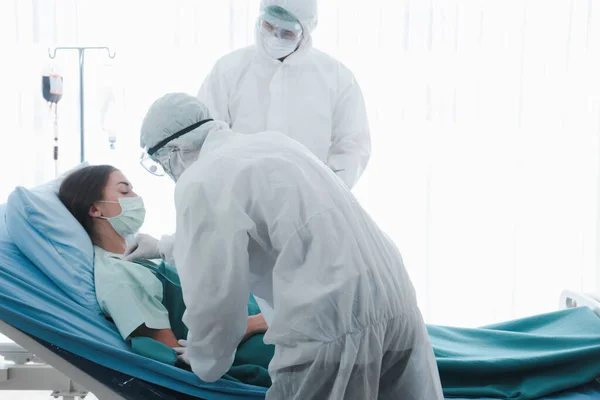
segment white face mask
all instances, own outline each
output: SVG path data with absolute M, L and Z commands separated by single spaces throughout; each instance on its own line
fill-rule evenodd
M 270 35 L 266 35 L 260 34 L 259 37 L 261 38 L 266 54 L 275 59 L 280 59 L 288 56 L 294 52 L 298 48 L 299 41 L 293 41 L 279 38 L 275 36 Z
M 138 232 L 144 222 L 146 212 L 143 200 L 140 196 L 135 197 L 127 197 L 119 198 L 117 202 L 113 201 L 98 201 L 100 202 L 118 204 L 120 205 L 122 211 L 118 216 L 112 217 L 98 217 L 108 221 L 114 229 L 121 237 L 125 238 Z
M 164 164 L 162 161 L 161 163 L 166 174 L 175 182 L 177 182 L 179 178 L 185 171 L 188 168 L 197 160 L 198 154 L 197 152 L 183 151 L 178 149 L 170 152 L 169 157 Z

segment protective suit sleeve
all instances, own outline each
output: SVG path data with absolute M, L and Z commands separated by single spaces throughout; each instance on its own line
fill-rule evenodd
M 362 92 L 356 80 L 351 73 L 348 83 L 340 93 L 333 115 L 332 143 L 329 152 L 327 164 L 342 180 L 351 190 L 362 174 L 369 160 L 371 152 L 371 141 L 368 120 Z
M 252 221 L 238 205 L 235 198 L 221 194 L 222 189 L 214 187 L 207 191 L 201 184 L 193 183 L 176 192 L 177 222 L 175 260 L 181 281 L 186 309 L 183 320 L 189 329 L 187 355 L 194 373 L 206 382 L 214 382 L 223 376 L 233 363 L 237 347 L 243 338 L 248 324 L 249 273 L 248 234 Z
M 205 79 L 197 95 L 198 100 L 205 104 L 210 112 L 211 117 L 215 120 L 224 121 L 231 127 L 232 121 L 229 110 L 229 97 L 227 83 L 221 67 L 221 61 L 219 61 Z
M 174 253 L 174 249 L 176 237 L 174 233 L 173 235 L 163 235 L 160 240 L 158 246 L 158 250 L 162 259 L 169 265 L 175 266 Z

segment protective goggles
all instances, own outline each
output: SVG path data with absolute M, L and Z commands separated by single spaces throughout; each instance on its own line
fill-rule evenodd
M 140 163 L 147 171 L 156 176 L 165 176 L 165 171 L 162 165 L 162 163 L 152 158 L 144 151 L 141 155 Z M 170 154 L 169 159 L 170 161 Z
M 263 12 L 259 17 L 257 22 L 259 31 L 264 35 L 269 35 L 274 36 L 280 39 L 297 42 L 302 38 L 303 28 L 298 20 L 291 21 L 278 18 L 267 12 Z
M 161 150 L 170 142 L 198 128 L 206 123 L 213 121 L 213 119 L 207 119 L 198 122 L 175 133 L 162 140 L 152 147 L 146 147 L 141 156 L 140 164 L 150 173 L 157 176 L 163 176 L 166 172 L 164 166 L 168 165 L 170 170 L 170 160 L 173 153 L 179 151 L 179 149 L 174 149 L 170 151 L 166 160 L 159 153 L 163 153 Z

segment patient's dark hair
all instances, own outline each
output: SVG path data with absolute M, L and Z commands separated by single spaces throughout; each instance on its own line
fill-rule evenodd
M 108 165 L 97 165 L 84 167 L 72 173 L 65 178 L 60 187 L 58 197 L 65 206 L 83 227 L 91 238 L 94 239 L 94 233 L 93 229 L 94 223 L 93 217 L 89 216 L 89 211 L 92 205 L 96 202 L 103 199 L 104 195 L 104 189 L 112 172 L 117 171 L 115 167 Z

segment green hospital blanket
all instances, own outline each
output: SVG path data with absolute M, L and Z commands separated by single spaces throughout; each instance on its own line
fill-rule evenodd
M 584 307 L 549 313 L 474 329 L 427 325 L 440 373 L 444 395 L 448 397 L 484 397 L 514 399 L 532 399 L 585 384 L 600 376 L 600 318 L 591 310 Z
M 263 341 L 264 334 L 258 334 L 253 336 L 238 346 L 233 365 L 227 374 L 223 378 L 264 387 L 270 387 L 271 381 L 268 371 L 268 366 L 274 354 L 275 347 L 272 345 L 266 345 Z M 260 308 L 251 294 L 248 305 L 248 315 L 255 315 L 260 313 Z
M 223 379 L 232 380 L 263 387 L 270 387 L 271 381 L 268 372 L 268 366 L 274 354 L 274 346 L 264 344 L 263 340 L 264 334 L 256 334 L 238 346 L 233 365 Z M 139 261 L 135 263 L 152 270 L 163 285 L 163 304 L 168 311 L 171 328 L 177 339 L 185 339 L 187 335 L 187 328 L 182 320 L 185 309 L 179 278 L 175 269 L 168 265 L 164 261 L 157 265 L 149 261 Z M 173 349 L 161 343 L 149 338 L 138 337 L 131 340 L 132 350 L 136 353 L 169 364 L 174 364 L 176 360 L 176 355 Z M 248 304 L 248 315 L 255 315 L 260 313 L 260 308 L 251 294 Z
M 462 397 L 516 399 L 532 399 L 583 385 L 600 376 L 600 318 L 590 309 L 584 307 L 549 313 L 474 329 L 427 325 L 436 358 L 444 392 L 445 398 Z M 263 334 L 258 334 L 240 344 L 237 350 L 233 366 L 223 378 L 269 388 L 271 383 L 268 371 L 268 365 L 274 354 L 274 346 L 263 344 Z M 178 277 L 175 270 L 162 262 L 158 267 L 152 264 L 165 288 L 163 303 L 168 310 L 173 331 L 178 338 L 185 337 L 187 330 L 181 320 L 184 308 Z M 139 343 L 132 343 L 133 350 L 140 354 L 163 361 L 172 357 L 173 349 L 167 348 L 171 353 L 162 352 L 155 348 L 145 339 L 138 339 Z M 248 315 L 254 315 L 261 312 L 252 295 L 248 303 Z

